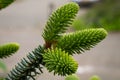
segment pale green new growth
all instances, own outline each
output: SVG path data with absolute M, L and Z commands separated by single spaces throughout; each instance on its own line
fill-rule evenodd
M 66 28 L 67 27 L 71 24 L 72 24 L 73 19 L 75 18 L 77 13 L 79 9 L 79 7 L 76 3 L 70 2 L 72 3 L 66 4 L 58 9 L 54 12 L 52 14 L 48 20 L 45 27 L 43 34 L 44 35 L 42 35 L 46 42 L 47 41 L 52 42 L 57 40 L 59 38 L 59 34 L 65 32 Z
M 46 68 L 50 71 L 48 72 L 54 71 L 54 74 L 63 75 L 61 76 L 69 75 L 75 73 L 78 67 L 78 63 L 75 61 L 71 55 L 67 55 L 69 54 L 64 52 L 66 51 L 62 51 L 61 49 L 56 48 L 51 50 L 49 49 L 47 50 L 43 56 L 43 62 L 45 62 L 45 64 Z
M 15 53 L 19 48 L 19 44 L 14 42 L 10 43 L 8 43 L 6 44 L 0 45 L 0 58 L 4 58 L 9 56 Z
M 79 53 L 86 51 L 84 50 L 91 50 L 89 49 L 95 46 L 95 45 L 101 41 L 106 37 L 107 33 L 104 29 L 100 28 L 96 29 L 87 29 L 75 32 L 68 34 L 63 35 L 63 37 L 62 37 L 58 40 L 57 47 L 58 47 L 72 55 L 72 54 L 76 53 L 80 54 Z

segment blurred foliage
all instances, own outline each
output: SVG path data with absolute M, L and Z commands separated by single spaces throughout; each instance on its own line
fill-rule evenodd
M 1 9 L 6 7 L 14 1 L 16 0 L 0 0 L 0 11 Z
M 8 70 L 7 69 L 5 63 L 0 60 L 0 69 L 2 69 L 4 71 Z
M 103 0 L 100 2 L 95 4 L 92 9 L 90 9 L 84 17 L 77 19 L 74 21 L 73 25 L 76 29 L 80 29 L 92 27 L 102 27 L 109 31 L 120 31 L 120 24 L 119 26 L 120 20 L 120 9 L 119 11 L 120 7 L 120 0 Z M 79 26 L 81 27 L 78 27 Z
M 0 77 L 0 80 L 6 80 L 4 78 Z
M 0 60 L 0 71 L 4 72 L 8 71 L 7 70 L 7 68 L 4 62 Z M 0 76 L 0 80 L 5 80 L 3 76 Z M 0 72 L 0 73 L 1 73 L 2 72 Z
M 70 75 L 66 76 L 65 80 L 80 80 L 78 76 L 75 74 Z
M 84 23 L 84 22 L 83 18 L 79 17 L 80 18 L 76 18 L 72 24 L 72 26 L 77 30 L 81 30 L 89 27 L 91 27 Z
M 70 75 L 66 76 L 65 80 L 82 80 L 75 74 Z M 94 75 L 92 76 L 87 80 L 101 80 L 99 76 L 96 75 Z
M 99 76 L 95 75 L 89 78 L 91 79 L 88 80 L 101 80 Z

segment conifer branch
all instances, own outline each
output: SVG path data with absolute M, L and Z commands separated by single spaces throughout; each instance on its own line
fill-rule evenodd
M 10 42 L 12 43 L 8 43 L 1 45 L 0 46 L 0 58 L 4 58 L 8 57 L 16 52 L 19 48 L 19 44 L 14 42 Z
M 6 80 L 32 80 L 30 79 L 35 80 L 35 78 L 34 77 L 38 74 L 44 73 L 42 71 L 42 66 L 40 65 L 44 64 L 42 62 L 42 58 L 43 60 L 42 54 L 44 51 L 42 50 L 44 50 L 41 46 L 37 46 L 39 47 L 37 48 L 33 51 L 31 52 L 33 53 L 29 53 L 29 56 L 28 54 L 27 59 L 23 58 L 20 63 L 19 62 L 17 66 L 15 66 L 15 68 L 11 71 L 10 72 L 7 77 Z
M 64 53 L 66 52 L 61 50 L 61 49 L 56 48 L 54 49 L 48 49 L 45 53 L 44 55 L 43 53 L 43 62 L 45 62 L 45 67 L 47 68 L 49 72 L 52 72 L 53 70 L 54 74 L 56 74 L 64 76 L 69 75 L 75 73 L 78 67 L 78 63 L 74 60 L 72 56 L 67 53 Z
M 76 53 L 78 53 L 78 54 L 85 51 L 86 50 L 88 50 L 94 46 L 99 42 L 101 41 L 106 37 L 107 33 L 104 29 L 100 28 L 101 29 L 88 29 L 69 34 L 63 35 L 60 33 L 64 33 L 67 27 L 71 24 L 77 13 L 79 9 L 79 6 L 75 3 L 71 2 L 71 3 L 65 5 L 56 10 L 50 17 L 46 24 L 44 31 L 42 35 L 45 41 L 45 45 L 43 47 L 39 46 L 35 50 L 28 54 L 27 58 L 23 58 L 19 64 L 13 69 L 12 70 L 5 79 L 8 80 L 31 80 L 31 79 L 35 80 L 35 76 L 42 73 L 42 67 L 45 66 L 48 70 L 50 72 L 54 71 L 54 74 L 56 74 L 64 76 L 72 74 L 76 72 L 78 65 L 78 63 L 73 59 L 72 55 Z
M 77 54 L 84 52 L 86 50 L 91 50 L 89 49 L 95 46 L 95 45 L 104 39 L 107 35 L 107 34 L 106 30 L 102 29 L 103 28 L 100 28 L 96 29 L 87 29 L 80 31 L 64 35 L 62 35 L 64 36 L 60 38 L 56 46 L 62 49 L 63 50 L 64 50 L 70 54 L 73 55 L 71 54 L 79 53 Z
M 58 9 L 54 12 L 52 14 L 48 20 L 45 27 L 44 31 L 42 35 L 46 42 L 50 44 L 51 43 L 57 40 L 60 36 L 59 34 L 65 32 L 66 28 L 67 27 L 71 24 L 77 13 L 79 9 L 79 7 L 76 3 L 70 2 L 72 3 L 66 4 Z

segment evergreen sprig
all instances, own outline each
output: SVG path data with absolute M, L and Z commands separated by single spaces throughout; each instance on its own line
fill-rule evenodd
M 0 58 L 4 58 L 8 57 L 16 52 L 19 48 L 19 44 L 14 42 L 10 42 L 12 43 L 8 43 L 1 45 L 0 46 Z
M 35 78 L 34 78 L 37 74 L 41 74 L 42 72 L 42 67 L 45 66 L 48 70 L 50 72 L 54 71 L 54 74 L 56 74 L 64 76 L 72 74 L 76 72 L 78 65 L 78 63 L 73 59 L 72 54 L 77 53 L 79 54 L 80 53 L 90 49 L 91 48 L 106 37 L 107 33 L 104 29 L 100 28 L 101 29 L 88 29 L 64 35 L 61 33 L 64 33 L 67 27 L 71 24 L 77 13 L 79 9 L 79 6 L 75 3 L 71 2 L 61 7 L 54 12 L 52 14 L 46 24 L 44 31 L 42 35 L 45 41 L 45 45 L 44 46 L 40 46 L 30 53 L 28 54 L 27 58 L 23 58 L 19 64 L 13 69 L 10 72 L 7 77 L 6 80 L 28 80 L 32 79 L 35 80 Z M 39 69 L 39 73 L 38 71 Z
M 73 57 L 64 51 L 60 50 L 62 49 L 56 48 L 54 49 L 48 49 L 45 53 L 44 55 L 43 53 L 43 62 L 45 62 L 45 64 L 46 68 L 50 71 L 48 72 L 54 71 L 54 74 L 63 75 L 61 76 L 69 75 L 75 73 L 78 67 L 78 63 L 73 59 Z
M 22 59 L 20 63 L 18 63 L 17 67 L 16 65 L 14 69 L 12 69 L 12 72 L 11 70 L 7 77 L 6 80 L 32 80 L 30 79 L 35 80 L 34 76 L 35 77 L 38 73 L 39 74 L 43 73 L 42 68 L 42 63 L 43 65 L 42 60 L 43 59 L 42 54 L 44 51 L 42 50 L 44 50 L 41 46 L 37 46 L 39 47 L 34 49 L 36 50 L 32 51 L 32 53 L 29 53 L 29 56 L 28 54 L 26 59 L 24 58 Z
M 48 20 L 45 27 L 44 31 L 42 35 L 46 42 L 51 43 L 55 41 L 60 37 L 60 33 L 61 33 L 65 32 L 66 28 L 67 27 L 71 24 L 72 24 L 73 19 L 75 18 L 77 13 L 79 9 L 79 6 L 75 3 L 71 2 L 71 3 L 66 4 L 58 9 L 54 12 L 52 14 Z
M 99 28 L 97 29 L 87 29 L 71 33 L 63 35 L 58 41 L 58 42 L 56 46 L 67 52 L 72 55 L 72 54 L 76 53 L 80 54 L 79 53 L 86 51 L 84 50 L 91 50 L 89 49 L 95 46 L 95 45 L 101 41 L 106 37 L 107 33 L 103 28 Z

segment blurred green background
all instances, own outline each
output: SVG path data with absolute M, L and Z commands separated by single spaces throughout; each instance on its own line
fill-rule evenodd
M 120 31 L 120 0 L 102 0 L 100 1 L 95 4 L 90 8 L 89 9 L 84 16 L 81 16 L 76 19 L 73 24 L 74 28 L 78 30 L 81 29 L 94 27 L 95 28 L 102 27 L 109 31 Z

